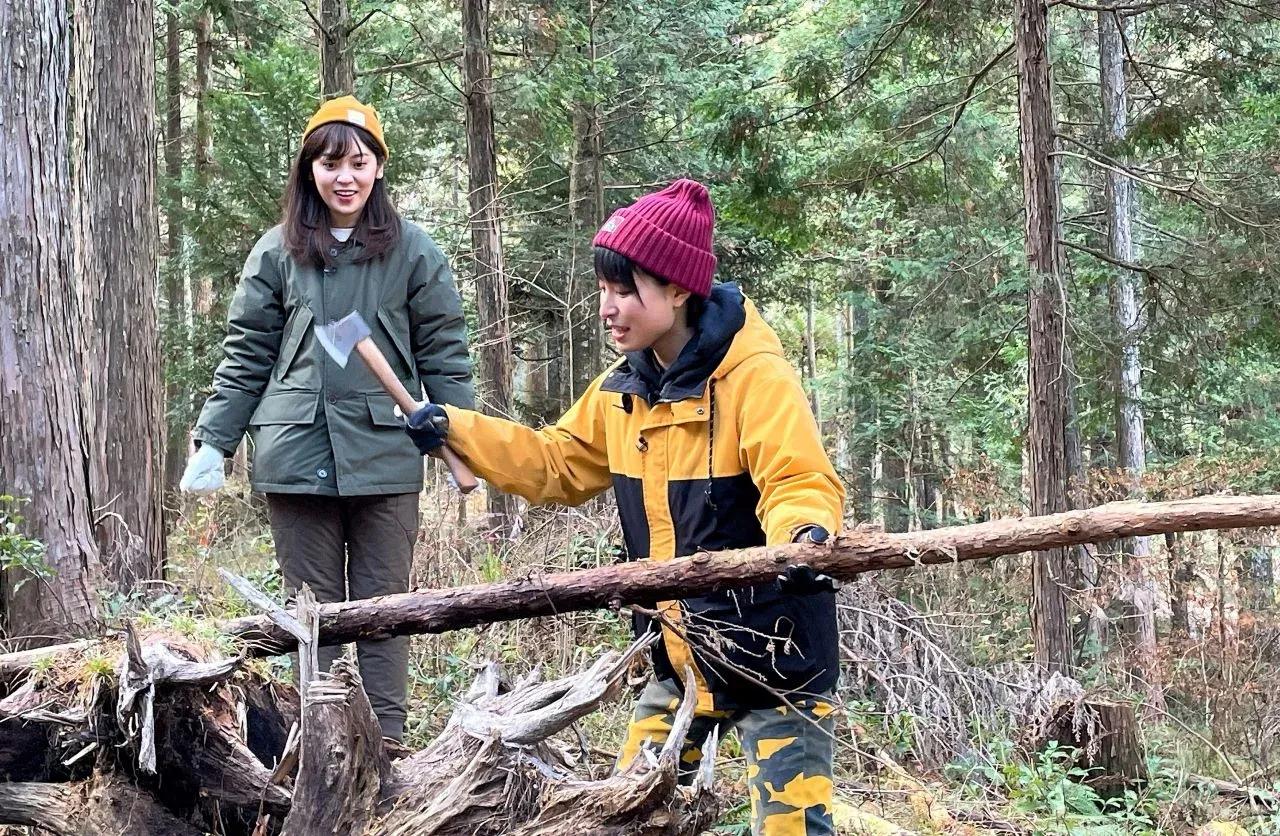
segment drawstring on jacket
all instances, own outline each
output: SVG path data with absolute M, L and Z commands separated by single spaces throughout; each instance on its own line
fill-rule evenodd
M 718 510 L 712 495 L 714 455 L 715 405 L 715 382 L 713 378 L 708 383 L 709 416 L 708 425 L 708 448 L 707 481 L 705 489 L 706 504 L 709 510 L 714 511 Z

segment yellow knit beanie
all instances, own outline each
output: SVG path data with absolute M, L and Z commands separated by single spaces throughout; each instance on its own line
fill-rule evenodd
M 384 138 L 382 126 L 377 113 L 372 107 L 365 105 L 352 96 L 348 95 L 327 101 L 318 109 L 308 122 L 302 138 L 304 142 L 314 130 L 325 124 L 336 122 L 345 122 L 361 128 L 369 132 L 377 142 L 385 157 L 389 157 L 389 150 Z

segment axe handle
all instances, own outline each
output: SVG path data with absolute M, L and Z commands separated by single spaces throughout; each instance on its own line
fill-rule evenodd
M 389 365 L 381 351 L 370 337 L 366 337 L 356 344 L 355 349 L 382 386 L 400 408 L 406 419 L 422 405 L 411 395 Z M 474 490 L 478 485 L 478 481 L 471 469 L 446 445 L 440 448 L 440 454 L 449 468 L 460 491 L 465 494 Z

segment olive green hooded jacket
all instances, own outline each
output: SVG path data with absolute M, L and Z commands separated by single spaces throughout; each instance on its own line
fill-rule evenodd
M 405 220 L 399 244 L 379 258 L 357 263 L 361 241 L 333 242 L 325 268 L 298 264 L 285 250 L 282 227 L 273 228 L 259 240 L 247 260 L 230 309 L 223 357 L 196 427 L 194 438 L 228 453 L 235 450 L 247 429 L 254 443 L 251 485 L 257 491 L 348 496 L 416 492 L 422 488 L 423 463 L 393 409 L 393 403 L 355 353 L 344 369 L 333 360 L 315 338 L 313 326 L 359 311 L 372 330 L 373 339 L 411 393 L 426 392 L 431 401 L 472 408 L 474 395 L 465 326 L 459 296 L 443 253 L 421 228 Z

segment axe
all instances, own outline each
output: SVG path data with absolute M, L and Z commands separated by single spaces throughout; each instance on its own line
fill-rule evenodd
M 391 368 L 381 351 L 372 339 L 370 329 L 358 311 L 353 311 L 341 319 L 324 325 L 317 323 L 314 329 L 315 337 L 338 365 L 345 368 L 353 350 L 360 356 L 368 368 L 399 407 L 406 418 L 422 406 L 411 395 Z M 467 494 L 478 486 L 478 481 L 469 467 L 447 445 L 439 449 L 461 493 Z

